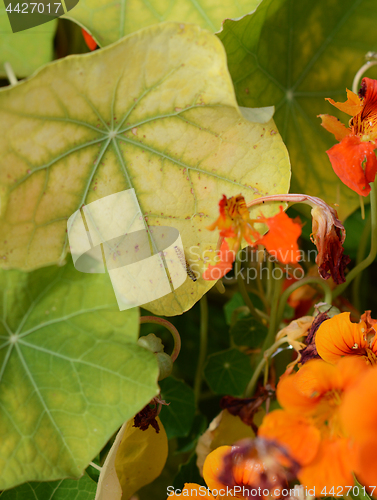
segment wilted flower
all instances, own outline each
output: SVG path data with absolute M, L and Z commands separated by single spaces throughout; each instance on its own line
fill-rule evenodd
M 334 117 L 326 114 L 318 116 L 322 118 L 322 125 L 325 129 L 334 134 L 336 139 L 340 142 L 327 151 L 330 161 L 335 172 L 342 181 L 346 185 L 360 195 L 367 196 L 371 189 L 369 184 L 374 181 L 377 170 L 377 160 L 374 151 L 377 146 L 376 142 L 377 136 L 377 81 L 367 78 L 363 78 L 359 96 L 347 89 L 347 102 L 338 104 L 331 99 L 327 99 L 330 103 L 342 111 L 352 116 L 348 128 Z
M 344 227 L 337 217 L 337 212 L 327 204 L 323 204 L 314 206 L 311 211 L 312 217 L 312 233 L 311 237 L 313 242 L 316 246 L 318 251 L 316 258 L 319 274 L 323 279 L 327 279 L 331 276 L 336 284 L 340 284 L 345 282 L 345 278 L 344 274 L 346 266 L 352 261 L 349 256 L 343 254 L 344 250 L 343 245 L 346 235 Z
M 344 272 L 347 265 L 351 259 L 347 256 L 343 255 L 344 250 L 342 246 L 345 239 L 345 228 L 337 217 L 337 212 L 320 198 L 307 195 L 297 194 L 280 194 L 265 196 L 248 203 L 249 208 L 257 204 L 268 201 L 283 201 L 302 202 L 308 204 L 312 207 L 312 241 L 316 245 L 318 252 L 316 260 L 319 269 L 319 273 L 323 279 L 327 279 L 331 276 L 336 284 L 340 284 L 345 281 Z

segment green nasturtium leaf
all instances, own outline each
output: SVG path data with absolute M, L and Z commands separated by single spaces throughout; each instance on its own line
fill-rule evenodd
M 235 344 L 241 346 L 247 346 L 253 349 L 260 347 L 261 344 L 267 335 L 268 330 L 267 327 L 256 321 L 251 315 L 241 318 L 231 327 L 230 332 L 231 335 Z
M 194 271 L 201 272 L 216 255 L 218 232 L 205 229 L 218 215 L 218 203 L 223 194 L 230 196 L 242 193 L 247 201 L 262 195 L 285 192 L 289 189 L 290 169 L 287 152 L 272 119 L 266 123 L 253 123 L 243 117 L 237 105 L 224 51 L 217 37 L 193 25 L 167 23 L 151 27 L 132 35 L 109 47 L 90 54 L 69 57 L 50 64 L 29 80 L 0 91 L 0 155 L 3 167 L 0 173 L 0 265 L 9 268 L 33 269 L 62 261 L 68 249 L 67 219 L 82 206 L 111 194 L 134 188 L 146 225 L 171 226 L 179 230 L 187 259 Z M 199 279 L 195 282 L 188 278 L 179 288 L 143 307 L 159 315 L 175 315 L 189 310 L 214 283 Z M 264 216 L 273 216 L 279 208 L 277 204 L 263 207 Z M 254 218 L 262 212 L 257 206 L 250 214 Z
M 88 475 L 84 475 L 79 480 L 67 479 L 52 482 L 26 483 L 10 490 L 4 491 L 0 494 L 1 500 L 93 500 L 97 487 L 97 483 L 91 479 Z
M 129 419 L 157 394 L 158 367 L 153 354 L 137 345 L 138 325 L 138 309 L 119 312 L 111 286 L 104 275 L 87 275 L 76 271 L 71 264 L 63 267 L 51 267 L 29 273 L 14 271 L 1 271 L 0 276 L 0 404 L 0 489 L 6 489 L 27 481 L 48 481 L 69 477 L 80 477 L 87 466 L 125 419 Z
M 53 40 L 57 24 L 57 20 L 53 20 L 41 26 L 37 26 L 21 32 L 13 33 L 10 24 L 5 7 L 4 2 L 0 2 L 0 78 L 6 77 L 6 73 L 4 67 L 4 62 L 9 62 L 16 76 L 21 77 L 27 77 L 43 65 L 51 61 L 54 53 Z
M 239 0 L 235 2 L 231 0 L 225 0 L 215 3 L 210 0 L 176 0 L 172 2 L 157 0 L 150 0 L 146 2 L 142 0 L 116 0 L 112 2 L 105 0 L 97 0 L 94 5 L 93 0 L 81 0 L 65 17 L 83 26 L 95 39 L 100 46 L 105 46 L 118 40 L 124 36 L 151 25 L 167 21 L 193 23 L 212 32 L 219 31 L 225 18 L 237 18 L 255 9 L 260 0 Z
M 196 409 L 195 404 L 194 392 L 186 383 L 173 377 L 168 377 L 160 382 L 161 394 L 161 398 L 170 404 L 162 406 L 160 417 L 164 425 L 168 438 L 171 439 L 175 437 L 187 436 L 191 429 Z
M 349 118 L 325 101 L 326 96 L 339 101 L 346 101 L 346 88 L 351 89 L 354 75 L 365 62 L 365 53 L 377 50 L 377 41 L 374 28 L 377 21 L 377 13 L 374 0 L 315 0 L 264 0 L 254 12 L 236 21 L 226 19 L 222 30 L 218 35 L 225 47 L 239 105 L 251 107 L 275 105 L 276 111 L 274 118 L 289 152 L 292 165 L 292 192 L 301 192 L 321 197 L 330 204 L 337 203 L 339 216 L 343 218 L 351 213 L 359 204 L 358 195 L 343 184 L 334 173 L 325 151 L 337 142 L 335 138 L 321 127 L 321 121 L 316 115 L 325 113 L 337 116 L 346 124 Z M 377 70 L 373 67 L 365 76 L 376 77 Z
M 218 394 L 223 394 L 235 396 L 240 396 L 245 389 L 252 375 L 252 369 L 250 363 L 250 358 L 245 354 L 234 348 L 210 355 L 204 369 L 204 375 L 206 380 L 212 391 Z

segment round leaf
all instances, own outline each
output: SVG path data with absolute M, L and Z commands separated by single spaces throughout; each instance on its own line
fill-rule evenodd
M 218 233 L 207 231 L 206 227 L 218 216 L 218 203 L 223 193 L 230 196 L 242 193 L 248 201 L 261 195 L 288 192 L 290 172 L 287 152 L 272 120 L 265 123 L 253 123 L 243 117 L 236 102 L 223 48 L 217 37 L 192 25 L 167 23 L 148 28 L 109 47 L 90 54 L 70 57 L 50 64 L 29 80 L 0 92 L 0 152 L 4 166 L 0 174 L 1 215 L 0 224 L 0 264 L 9 268 L 31 269 L 62 261 L 67 251 L 67 219 L 83 205 L 116 192 L 134 188 L 146 225 L 172 226 L 179 230 L 188 260 L 194 270 L 200 272 L 206 267 L 206 259 L 215 258 Z M 184 284 L 164 297 L 149 303 L 146 308 L 159 315 L 180 314 L 190 308 L 214 283 L 188 279 Z M 276 214 L 277 205 L 262 206 L 266 217 Z M 261 207 L 251 210 L 251 217 L 260 215 Z
M 1 500 L 86 500 L 93 500 L 97 487 L 97 483 L 92 480 L 86 475 L 85 475 L 78 480 L 68 479 L 51 482 L 26 483 L 10 490 L 4 491 L 0 494 Z
M 193 390 L 185 383 L 172 377 L 168 377 L 160 382 L 161 394 L 161 398 L 171 404 L 162 406 L 160 417 L 164 425 L 167 435 L 169 439 L 176 437 L 187 436 L 191 429 L 195 413 L 195 400 Z
M 247 316 L 238 320 L 230 329 L 230 333 L 232 336 L 235 344 L 241 346 L 247 346 L 253 349 L 259 348 L 261 344 L 267 335 L 268 330 L 266 326 L 263 325 L 258 322 L 251 316 Z
M 249 357 L 236 349 L 229 349 L 209 356 L 204 369 L 205 378 L 212 391 L 218 394 L 225 394 L 235 396 L 240 396 L 245 389 L 252 375 L 252 370 Z
M 325 151 L 336 143 L 334 137 L 322 128 L 317 114 L 330 114 L 339 117 L 346 125 L 350 117 L 336 110 L 324 98 L 330 97 L 337 101 L 346 101 L 346 88 L 351 88 L 354 76 L 358 70 L 365 62 L 365 53 L 377 50 L 377 41 L 374 33 L 377 20 L 377 11 L 373 0 L 345 0 L 341 2 L 324 0 L 263 0 L 255 12 L 236 21 L 226 20 L 219 36 L 227 51 L 229 67 L 235 87 L 238 104 L 251 107 L 276 105 L 275 121 L 289 150 L 292 166 L 292 192 L 305 193 L 323 198 L 328 204 L 339 203 L 338 213 L 342 218 L 350 214 L 359 204 L 358 195 L 344 185 L 335 174 Z M 376 77 L 377 71 L 373 68 L 366 76 Z
M 106 276 L 100 275 L 89 276 L 78 272 L 69 264 L 63 268 L 47 268 L 27 274 L 16 271 L 0 271 L 0 312 L 2 319 L 0 330 L 0 465 L 1 472 L 0 489 L 5 489 L 26 481 L 44 481 L 81 476 L 88 463 L 100 450 L 123 421 L 130 418 L 156 395 L 158 370 L 154 355 L 135 344 L 138 333 L 138 309 L 119 312 L 111 286 Z
M 158 0 L 150 0 L 146 2 L 137 0 L 133 3 L 123 0 L 112 2 L 105 0 L 97 0 L 94 7 L 92 0 L 80 0 L 76 7 L 64 17 L 73 20 L 86 28 L 96 40 L 101 47 L 114 42 L 127 35 L 147 26 L 165 21 L 171 21 L 192 23 L 214 32 L 219 30 L 225 18 L 237 18 L 255 9 L 260 0 L 240 0 L 236 2 L 230 0 L 214 3 L 207 0 L 177 0 L 172 3 L 165 3 Z
M 0 2 L 0 78 L 7 77 L 3 66 L 5 62 L 9 62 L 15 74 L 20 77 L 25 77 L 30 75 L 40 67 L 53 59 L 53 40 L 57 24 L 56 20 L 49 21 L 47 24 L 28 29 L 26 32 L 17 33 L 13 33 L 10 24 L 5 7 L 4 3 Z

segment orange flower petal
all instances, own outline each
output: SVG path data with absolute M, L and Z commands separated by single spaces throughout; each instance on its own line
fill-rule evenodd
M 277 387 L 277 397 L 280 404 L 283 408 L 290 412 L 300 413 L 304 415 L 310 415 L 317 405 L 318 403 L 318 398 L 311 396 L 315 389 L 305 387 L 305 381 L 304 379 L 303 387 L 299 385 L 298 375 L 303 376 L 307 369 L 313 362 L 307 362 L 299 371 L 299 372 L 288 376 L 281 379 Z M 309 381 L 311 378 L 311 374 L 309 374 Z
M 366 486 L 367 492 L 369 489 L 371 494 L 372 490 L 367 487 L 377 485 L 377 436 L 369 437 L 367 441 L 357 447 L 356 458 L 356 463 L 354 471 L 359 481 Z M 376 488 L 374 488 L 374 497 L 377 493 Z
M 88 32 L 82 28 L 82 33 L 86 44 L 91 51 L 95 50 L 97 48 L 97 44 L 96 42 Z
M 219 254 L 220 260 L 217 265 L 210 265 L 205 271 L 201 277 L 205 280 L 217 280 L 221 278 L 228 272 L 232 269 L 232 263 L 234 262 L 236 253 L 232 250 L 230 250 L 227 241 L 224 240 L 220 248 Z
M 320 431 L 312 424 L 310 420 L 303 416 L 296 414 L 292 414 L 284 410 L 275 410 L 265 416 L 259 429 L 258 436 L 273 439 L 284 445 L 291 456 L 301 465 L 305 465 L 311 462 L 317 453 L 321 438 Z
M 184 487 L 181 493 L 173 494 L 168 496 L 168 500 L 181 500 L 182 498 L 209 499 L 214 500 L 214 498 L 208 491 L 205 487 L 197 484 L 191 483 L 185 483 Z
M 334 440 L 323 440 L 318 448 L 318 452 L 314 460 L 308 465 L 302 468 L 298 475 L 300 482 L 307 488 L 315 488 L 315 496 L 329 496 L 330 489 L 334 487 L 335 493 L 339 492 L 336 487 L 342 488 L 354 484 L 352 472 L 352 452 L 348 439 L 338 439 Z M 327 491 L 327 495 L 324 491 L 325 487 Z
M 326 98 L 330 103 L 338 109 L 352 116 L 354 116 L 361 112 L 363 105 L 363 101 L 353 92 L 347 89 L 347 101 L 343 103 L 337 102 L 330 98 Z
M 359 137 L 354 135 L 350 135 L 343 138 L 341 142 L 335 145 L 327 151 L 328 156 L 332 165 L 334 171 L 344 184 L 357 193 L 363 196 L 367 196 L 371 189 L 369 184 L 374 181 L 377 170 L 377 160 L 374 151 L 376 147 L 374 143 L 361 141 Z
M 363 335 L 366 330 L 366 326 L 364 322 L 358 324 L 350 322 L 350 312 L 345 312 L 335 316 L 328 320 L 323 322 L 317 331 L 315 340 L 317 351 L 321 358 L 329 363 L 337 363 L 342 356 L 349 355 L 360 354 L 359 349 L 367 348 L 367 341 L 363 339 Z
M 322 114 L 317 116 L 323 120 L 321 124 L 326 130 L 334 135 L 337 141 L 341 141 L 345 137 L 351 133 L 351 129 L 348 128 L 335 117 L 327 114 Z
M 283 207 L 280 207 L 280 212 L 275 216 L 270 218 L 260 217 L 260 221 L 268 225 L 269 229 L 268 233 L 254 243 L 254 245 L 260 244 L 265 246 L 269 253 L 277 258 L 281 262 L 285 264 L 298 262 L 300 258 L 297 240 L 301 234 L 301 224 L 290 219 L 283 210 Z
M 220 446 L 210 453 L 205 460 L 203 468 L 203 476 L 206 483 L 211 490 L 217 490 L 222 489 L 227 487 L 217 479 L 221 473 L 223 469 L 223 460 L 225 455 L 231 451 L 232 446 Z
M 345 429 L 356 441 L 361 443 L 376 439 L 377 431 L 377 367 L 367 367 L 363 374 L 357 376 L 355 385 L 346 392 L 340 408 L 340 417 Z
M 354 133 L 365 137 L 371 140 L 377 140 L 377 81 L 366 77 L 362 81 L 361 88 L 359 94 L 363 96 L 363 108 L 360 114 L 354 117 L 352 125 L 353 127 Z

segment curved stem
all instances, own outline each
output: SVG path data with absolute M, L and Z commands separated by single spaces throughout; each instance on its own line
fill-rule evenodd
M 371 185 L 370 199 L 371 213 L 371 247 L 369 255 L 361 262 L 352 269 L 348 274 L 346 278 L 346 282 L 336 288 L 336 289 L 333 293 L 333 298 L 334 298 L 341 294 L 346 289 L 353 279 L 374 261 L 376 257 L 377 253 L 377 208 L 376 187 L 375 185 L 376 181 Z
M 330 287 L 325 281 L 320 278 L 312 277 L 307 277 L 291 285 L 282 293 L 277 314 L 278 324 L 279 324 L 283 316 L 285 306 L 288 300 L 290 295 L 297 289 L 305 285 L 310 284 L 316 284 L 322 287 L 324 294 L 324 300 L 327 304 L 331 305 L 332 301 L 332 292 Z
M 377 61 L 367 61 L 358 71 L 355 76 L 353 82 L 352 86 L 352 90 L 354 93 L 358 93 L 359 81 L 365 72 L 372 66 L 376 65 Z
M 263 353 L 263 356 L 258 365 L 244 393 L 244 397 L 247 398 L 251 397 L 253 395 L 256 384 L 261 373 L 268 359 L 276 350 L 281 344 L 286 343 L 287 338 L 283 338 L 278 340 L 268 349 Z
M 203 369 L 207 351 L 208 329 L 208 307 L 207 298 L 205 294 L 200 301 L 200 336 L 199 357 L 196 372 L 194 384 L 194 390 L 195 400 L 198 405 L 201 390 Z
M 153 316 L 143 316 L 139 318 L 140 324 L 148 323 L 152 323 L 161 325 L 168 329 L 172 335 L 174 340 L 174 347 L 171 356 L 173 363 L 177 358 L 179 354 L 181 347 L 181 339 L 178 330 L 168 321 L 162 318 Z
M 280 340 L 274 343 L 277 325 L 277 314 L 279 302 L 279 298 L 284 276 L 282 269 L 281 277 L 277 278 L 269 277 L 269 279 L 274 281 L 274 285 L 271 307 L 270 322 L 268 332 L 263 344 L 260 354 L 257 361 L 257 368 L 245 391 L 245 397 L 250 397 L 254 392 L 256 384 L 262 369 L 266 362 L 266 358 L 270 357 L 270 351 Z M 276 265 L 275 269 L 279 267 Z

